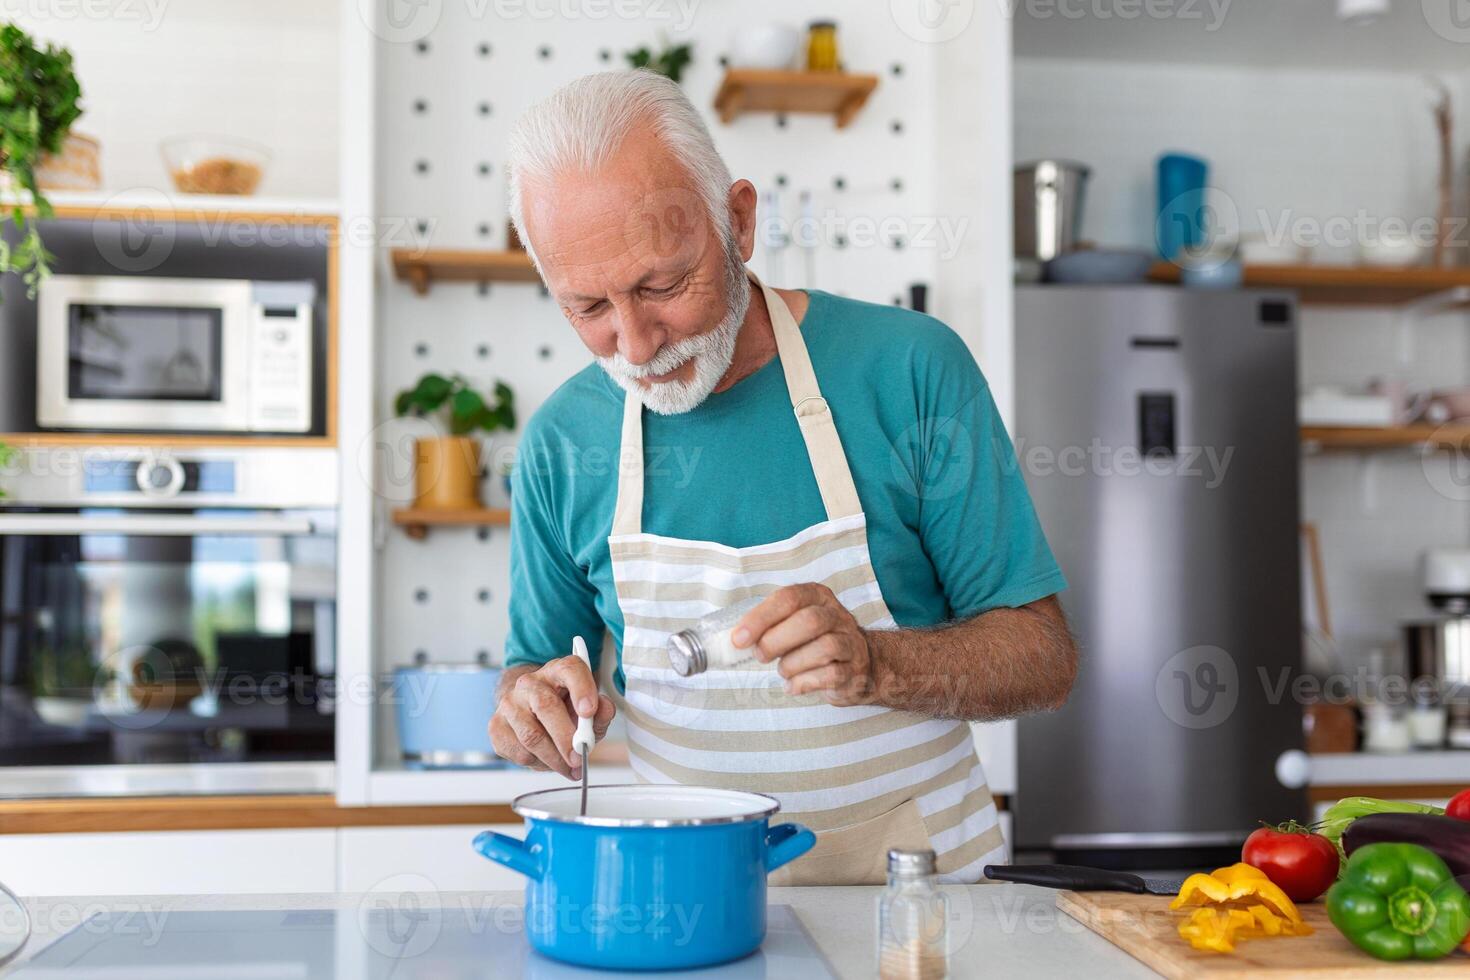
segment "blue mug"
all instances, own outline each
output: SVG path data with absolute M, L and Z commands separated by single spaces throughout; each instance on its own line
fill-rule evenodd
M 1205 195 L 1208 173 L 1208 162 L 1196 157 L 1171 153 L 1160 157 L 1157 166 L 1157 185 L 1158 211 L 1156 221 L 1156 237 L 1160 256 L 1166 260 L 1175 260 L 1184 250 L 1198 247 L 1205 240 Z

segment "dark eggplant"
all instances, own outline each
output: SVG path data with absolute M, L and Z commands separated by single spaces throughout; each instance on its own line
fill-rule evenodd
M 1454 876 L 1470 875 L 1470 822 L 1433 814 L 1399 813 L 1378 813 L 1359 817 L 1348 825 L 1342 836 L 1342 845 L 1349 857 L 1360 847 L 1379 842 L 1408 843 L 1425 847 L 1443 859 Z

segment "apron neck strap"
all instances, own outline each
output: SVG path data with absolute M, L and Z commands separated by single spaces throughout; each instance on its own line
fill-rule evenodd
M 761 290 L 771 321 L 778 354 L 796 419 L 807 447 L 809 459 L 829 521 L 860 514 L 862 510 L 848 462 L 828 404 L 822 396 L 800 328 L 787 305 L 774 290 L 763 284 L 753 272 L 746 270 L 751 282 Z M 642 431 L 642 402 L 634 393 L 626 393 L 619 464 L 619 488 L 612 529 L 613 536 L 641 533 L 645 477 Z

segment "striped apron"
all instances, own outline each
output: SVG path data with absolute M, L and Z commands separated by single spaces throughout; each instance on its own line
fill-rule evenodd
M 933 847 L 946 880 L 978 882 L 984 863 L 1004 863 L 1005 852 L 996 812 L 968 724 L 875 706 L 832 707 L 818 694 L 788 697 L 775 664 L 758 663 L 681 678 L 672 670 L 665 651 L 666 638 L 714 610 L 791 585 L 817 582 L 829 587 L 864 629 L 896 627 L 879 589 L 868 549 L 864 514 L 829 407 L 822 397 L 799 327 L 780 296 L 751 276 L 764 295 L 788 389 L 828 519 L 782 541 L 745 548 L 642 533 L 644 458 L 640 399 L 626 395 L 617 503 L 609 542 L 618 601 L 625 625 L 621 655 L 627 690 L 619 703 L 627 721 L 631 765 L 641 780 L 763 792 L 778 798 L 784 815 L 815 830 L 819 842 L 809 854 L 773 875 L 772 884 L 882 884 L 889 847 Z

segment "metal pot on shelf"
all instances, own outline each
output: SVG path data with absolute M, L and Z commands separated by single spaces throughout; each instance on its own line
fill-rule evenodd
M 1091 170 L 1085 165 L 1070 161 L 1047 159 L 1017 165 L 1013 171 L 1014 255 L 1017 260 L 1045 263 L 1073 249 L 1077 241 L 1085 186 Z
M 1470 748 L 1470 615 L 1449 615 L 1409 621 L 1402 624 L 1402 635 L 1410 678 L 1422 686 L 1426 684 L 1435 691 L 1448 712 L 1448 744 L 1454 748 Z
M 394 707 L 403 762 L 416 768 L 488 768 L 506 765 L 495 753 L 487 731 L 502 670 L 490 666 L 487 655 L 482 654 L 474 662 L 430 662 L 425 654 L 418 654 L 413 665 L 396 668 L 392 680 Z

